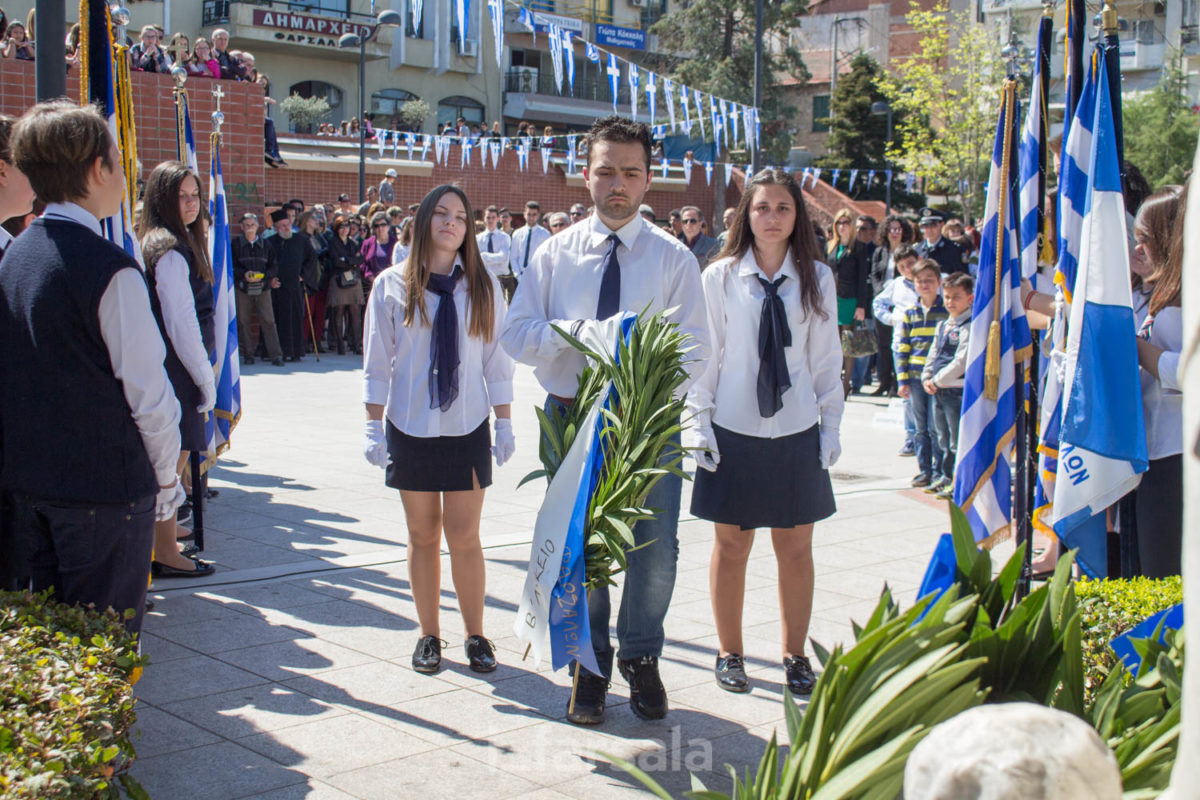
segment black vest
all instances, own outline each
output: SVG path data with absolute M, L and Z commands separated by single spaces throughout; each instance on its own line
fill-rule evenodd
M 127 253 L 83 226 L 62 220 L 36 219 L 6 251 L 0 274 L 0 437 L 3 444 L 0 486 L 40 497 L 78 502 L 111 503 L 131 502 L 157 493 L 157 479 L 119 381 L 113 373 L 109 353 L 101 334 L 98 311 L 101 298 L 118 270 L 138 265 Z
M 147 274 L 152 309 L 167 351 L 165 367 L 182 409 L 193 410 L 202 401 L 201 393 L 177 354 L 166 330 L 161 304 L 157 291 L 155 271 L 151 269 Z M 174 248 L 184 259 L 188 265 L 188 278 L 193 297 L 194 305 L 205 349 L 211 358 L 215 350 L 215 299 L 212 285 L 202 279 L 196 269 L 190 248 L 180 243 Z

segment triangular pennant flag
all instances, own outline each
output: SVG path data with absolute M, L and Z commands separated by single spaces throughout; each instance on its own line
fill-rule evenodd
M 680 102 L 684 115 L 684 130 L 690 136 L 691 123 L 690 112 L 690 89 L 685 85 L 680 85 Z
M 752 148 L 757 146 L 753 137 L 753 122 L 752 107 L 742 106 L 741 109 L 743 123 L 744 135 L 747 148 Z
M 387 131 L 377 131 L 376 136 L 376 142 L 378 150 L 379 158 L 384 158 L 384 151 L 386 140 L 388 133 Z
M 853 192 L 854 186 L 858 176 L 859 170 L 857 169 L 852 169 L 850 173 L 848 192 Z
M 816 168 L 814 172 L 813 183 L 814 189 L 820 180 L 823 170 L 820 168 Z
M 415 135 L 411 132 L 405 133 L 405 141 L 407 149 L 407 159 L 412 162 L 413 159 L 413 153 L 415 142 Z
M 575 174 L 576 170 L 577 148 L 577 137 L 573 135 L 568 137 L 567 166 L 569 174 Z
M 841 169 L 833 169 L 830 184 L 835 187 L 840 177 Z
M 497 170 L 501 152 L 501 144 L 500 140 L 496 138 L 491 138 L 488 143 L 492 162 L 493 170 Z
M 730 148 L 731 138 L 728 129 L 729 120 L 728 109 L 728 101 L 722 97 L 719 101 L 719 111 L 722 131 L 726 144 L 726 149 Z
M 617 107 L 619 88 L 620 69 L 615 55 L 608 53 L 608 63 L 606 71 L 610 82 L 610 88 L 612 97 L 613 113 L 617 114 Z
M 868 171 L 867 180 L 868 189 L 872 184 L 876 175 L 876 170 L 873 169 Z
M 739 121 L 741 116 L 739 104 L 734 103 L 730 103 L 730 111 L 729 115 L 732 123 L 732 140 L 734 145 L 737 146 L 739 137 Z
M 685 183 L 690 184 L 691 175 L 693 164 L 693 159 L 689 156 L 685 156 L 682 162 Z
M 461 151 L 460 158 L 460 167 L 470 165 L 471 161 L 471 154 L 472 146 L 470 141 L 467 137 L 460 139 L 460 147 Z
M 391 133 L 392 149 L 392 156 L 394 160 L 398 160 L 397 152 L 400 138 L 400 133 L 397 131 Z
M 637 121 L 638 90 L 639 88 L 639 72 L 636 65 L 631 62 L 628 66 L 628 82 L 630 90 L 631 114 L 633 121 Z
M 543 145 L 543 146 L 540 150 L 544 174 L 548 173 L 548 169 L 552 152 L 548 146 Z
M 669 160 L 665 158 L 661 158 L 661 175 L 664 180 L 668 177 Z
M 430 135 L 421 135 L 421 160 L 424 161 L 426 157 L 430 144 Z
M 647 86 L 646 90 L 649 118 L 651 127 L 655 126 L 655 110 L 657 89 L 656 88 L 655 73 L 648 72 Z
M 725 162 L 724 167 L 725 177 L 725 181 L 726 185 L 730 185 L 732 178 L 734 165 L 730 162 Z
M 692 95 L 697 113 L 697 121 L 700 127 L 700 134 L 701 138 L 705 137 L 705 131 L 703 123 L 703 117 L 704 113 L 702 103 L 702 92 L 698 89 L 692 88 Z
M 710 94 L 708 97 L 709 110 L 709 114 L 715 147 L 718 153 L 721 148 L 721 128 L 716 101 Z
M 664 78 L 664 82 L 665 104 L 668 111 L 671 128 L 673 132 L 677 130 L 676 121 L 675 103 L 674 90 L 675 86 L 674 81 L 668 78 Z
M 711 186 L 713 171 L 713 163 L 710 161 L 705 161 L 705 169 L 706 179 L 707 185 Z

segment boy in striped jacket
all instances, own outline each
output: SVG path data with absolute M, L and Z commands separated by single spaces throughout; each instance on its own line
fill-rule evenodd
M 940 296 L 941 272 L 937 262 L 924 258 L 914 269 L 913 279 L 919 302 L 907 308 L 894 329 L 896 370 L 900 396 L 911 400 L 916 425 L 915 443 L 919 472 L 910 485 L 917 487 L 925 487 L 931 484 L 935 473 L 940 474 L 942 456 L 935 437 L 930 434 L 933 429 L 933 396 L 924 392 L 921 379 L 938 323 L 948 318 L 949 314 Z
M 972 315 L 974 280 L 968 273 L 954 273 L 946 278 L 943 287 L 943 298 L 949 317 L 938 324 L 933 343 L 922 372 L 922 383 L 925 393 L 931 396 L 934 406 L 934 429 L 937 445 L 942 454 L 942 471 L 925 491 L 947 500 L 952 493 L 964 380 L 969 348 L 968 340 Z

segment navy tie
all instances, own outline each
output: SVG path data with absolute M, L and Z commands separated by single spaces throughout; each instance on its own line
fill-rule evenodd
M 786 358 L 785 348 L 792 345 L 790 329 L 782 299 L 777 291 L 787 276 L 781 276 L 773 283 L 760 276 L 756 276 L 765 292 L 761 314 L 758 345 L 760 361 L 757 383 L 757 397 L 760 415 L 765 418 L 772 417 L 783 406 L 782 395 L 791 385 Z
M 493 242 L 494 232 L 489 232 L 487 243 L 487 251 L 489 254 L 494 253 Z
M 448 276 L 430 272 L 427 277 L 426 289 L 437 295 L 439 299 L 432 326 L 430 345 L 429 389 L 431 402 L 430 408 L 445 411 L 453 404 L 459 393 L 458 313 L 453 294 L 457 282 L 463 275 L 463 269 L 456 265 Z
M 620 266 L 616 251 L 620 240 L 616 233 L 608 235 L 609 247 L 601 264 L 602 270 L 602 275 L 597 308 L 597 319 L 603 320 L 615 315 L 620 309 Z

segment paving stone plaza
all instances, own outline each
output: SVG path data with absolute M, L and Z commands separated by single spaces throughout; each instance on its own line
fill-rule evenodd
M 517 366 L 514 417 L 518 453 L 499 470 L 485 501 L 481 533 L 488 569 L 485 633 L 496 642 L 500 668 L 483 677 L 467 670 L 447 556 L 443 555 L 442 637 L 449 642 L 442 671 L 430 677 L 412 671 L 409 660 L 419 633 L 408 584 L 403 513 L 398 495 L 383 485 L 383 474 L 363 460 L 360 359 L 329 354 L 287 369 L 255 365 L 242 371 L 243 419 L 210 485 L 221 492 L 207 507 L 205 553 L 219 568 L 210 578 L 155 581 L 143 645 L 151 661 L 139 685 L 136 775 L 152 797 L 216 800 L 441 797 L 603 798 L 642 795 L 642 786 L 600 754 L 633 760 L 676 796 L 689 788 L 693 772 L 711 789 L 731 790 L 726 763 L 741 771 L 755 766 L 773 732 L 785 743 L 776 565 L 767 536 L 759 535 L 748 570 L 744 621 L 749 694 L 723 692 L 711 677 L 717 646 L 708 589 L 712 526 L 688 515 L 689 483 L 684 486 L 679 565 L 660 668 L 672 708 L 664 721 L 644 722 L 630 713 L 626 683 L 614 679 L 605 725 L 582 729 L 565 721 L 570 684 L 566 671 L 522 660 L 523 647 L 512 632 L 544 481 L 516 486 L 537 463 L 535 406 L 544 398 L 529 368 Z M 850 619 L 865 619 L 886 582 L 903 605 L 911 604 L 938 533 L 947 528 L 946 506 L 908 486 L 916 465 L 896 455 L 904 435 L 897 415 L 884 399 L 852 397 L 842 424 L 843 455 L 833 474 L 839 512 L 815 530 L 816 591 L 810 636 L 827 648 L 851 640 Z

